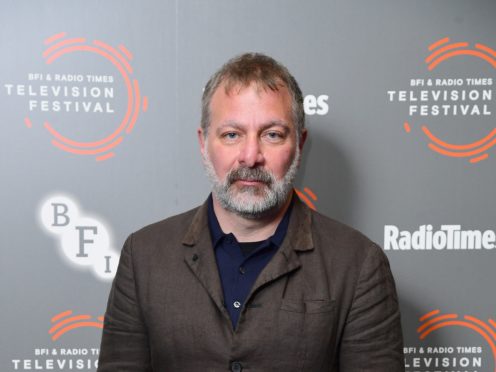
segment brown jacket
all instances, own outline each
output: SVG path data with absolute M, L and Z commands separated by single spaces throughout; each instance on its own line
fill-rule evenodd
M 358 232 L 309 209 L 298 200 L 294 206 L 286 238 L 279 250 L 258 277 L 246 302 L 236 329 L 232 329 L 228 313 L 223 304 L 223 296 L 207 221 L 207 203 L 193 210 L 146 227 L 130 236 L 124 246 L 108 303 L 100 353 L 98 372 L 151 371 L 157 372 L 222 371 L 268 371 L 397 372 L 404 371 L 400 317 L 395 287 L 387 259 L 382 250 Z

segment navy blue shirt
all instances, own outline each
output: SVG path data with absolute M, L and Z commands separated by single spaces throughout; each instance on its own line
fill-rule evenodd
M 230 316 L 233 328 L 235 329 L 246 299 L 257 277 L 273 256 L 277 251 L 283 241 L 287 231 L 293 202 L 291 203 L 273 235 L 266 240 L 255 243 L 239 243 L 236 238 L 232 233 L 226 234 L 222 231 L 214 211 L 212 196 L 210 195 L 208 202 L 208 222 L 222 286 L 224 298 L 224 304 Z

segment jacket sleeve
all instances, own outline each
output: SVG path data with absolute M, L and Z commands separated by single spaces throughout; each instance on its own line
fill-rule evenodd
M 126 241 L 122 250 L 117 272 L 113 282 L 106 310 L 97 372 L 139 372 L 151 371 L 150 360 L 150 351 L 147 333 L 137 296 L 133 264 L 132 250 L 133 234 Z
M 402 334 L 399 307 L 394 281 L 387 258 L 380 247 L 372 245 L 362 265 L 356 286 L 351 309 L 348 314 L 341 345 L 339 359 L 340 371 L 351 372 L 405 372 Z

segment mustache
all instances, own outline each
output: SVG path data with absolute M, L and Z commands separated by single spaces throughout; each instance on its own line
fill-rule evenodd
M 239 167 L 239 168 L 231 170 L 228 174 L 226 179 L 229 185 L 233 184 L 236 181 L 241 180 L 262 182 L 268 185 L 272 184 L 274 181 L 273 175 L 269 172 L 261 168 L 257 168 Z

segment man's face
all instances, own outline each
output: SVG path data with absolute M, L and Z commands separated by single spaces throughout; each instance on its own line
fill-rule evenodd
M 275 210 L 286 202 L 292 190 L 292 184 L 299 162 L 300 148 L 303 144 L 306 133 L 302 133 L 301 144 L 297 144 L 295 127 L 292 118 L 290 94 L 285 87 L 280 87 L 278 91 L 265 90 L 253 84 L 248 87 L 234 87 L 227 95 L 222 84 L 215 92 L 210 103 L 210 124 L 206 138 L 199 129 L 199 140 L 206 170 L 213 184 L 213 194 L 223 208 L 247 218 L 257 218 Z

